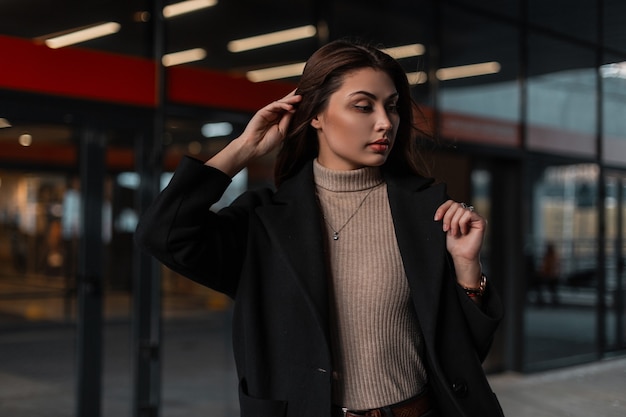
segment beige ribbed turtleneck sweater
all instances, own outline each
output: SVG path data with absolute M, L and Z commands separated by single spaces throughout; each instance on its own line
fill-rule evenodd
M 370 409 L 400 402 L 419 393 L 426 381 L 426 374 L 420 358 L 420 340 L 417 319 L 411 304 L 409 289 L 397 243 L 387 196 L 387 188 L 378 168 L 370 167 L 349 171 L 333 171 L 322 166 L 315 160 L 314 165 L 315 184 L 326 226 L 328 259 L 331 278 L 331 340 L 335 371 L 332 401 L 337 405 L 357 410 Z M 332 239 L 335 231 L 339 232 L 338 240 Z

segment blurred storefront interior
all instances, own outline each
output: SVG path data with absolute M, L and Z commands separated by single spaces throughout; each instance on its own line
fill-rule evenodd
M 98 415 L 102 398 L 102 327 L 113 320 L 131 322 L 132 402 L 135 415 L 154 415 L 159 406 L 161 346 L 168 334 L 161 334 L 161 321 L 179 317 L 217 317 L 228 322 L 231 300 L 178 276 L 138 252 L 131 241 L 138 216 L 166 183 L 183 154 L 205 160 L 240 133 L 254 110 L 292 90 L 306 58 L 324 42 L 343 37 L 360 38 L 381 44 L 400 60 L 411 80 L 414 97 L 423 107 L 438 145 L 427 144 L 434 176 L 448 183 L 453 198 L 473 204 L 490 222 L 482 265 L 506 301 L 507 315 L 485 366 L 489 372 L 530 372 L 589 362 L 626 353 L 625 271 L 626 157 L 626 3 L 619 0 L 487 0 L 352 1 L 348 0 L 195 1 L 181 2 L 199 9 L 178 15 L 173 0 L 103 0 L 99 2 L 14 0 L 0 2 L 0 200 L 0 332 L 44 326 L 72 325 L 76 328 L 76 366 L 68 369 L 80 382 L 76 389 L 77 415 Z M 266 157 L 237 176 L 221 205 L 248 188 L 272 184 L 272 159 Z M 111 30 L 104 36 L 62 47 L 59 37 L 79 28 Z M 280 39 L 266 45 L 245 43 L 278 31 Z M 293 71 L 267 77 L 268 69 Z

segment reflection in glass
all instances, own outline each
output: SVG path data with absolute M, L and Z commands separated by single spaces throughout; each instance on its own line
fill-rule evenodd
M 482 0 L 478 2 L 471 0 L 456 0 L 460 3 L 464 3 L 468 4 L 471 8 L 479 8 L 490 13 L 496 13 L 501 14 L 507 16 L 515 17 L 519 17 L 520 9 L 519 4 L 521 0 Z
M 606 346 L 610 350 L 623 349 L 626 345 L 626 313 L 625 309 L 626 295 L 625 289 L 626 285 L 625 269 L 626 249 L 624 242 L 626 231 L 626 178 L 623 174 L 615 173 L 607 176 L 605 184 L 606 190 L 605 206 L 606 216 L 606 241 L 605 245 L 606 255 L 606 288 L 607 310 L 605 332 L 607 336 Z
M 1 182 L 0 191 L 0 291 L 2 298 L 0 305 L 0 313 L 32 320 L 63 320 L 73 317 L 73 291 L 75 278 L 77 246 L 72 244 L 71 232 L 78 221 L 71 207 L 78 209 L 78 205 L 72 205 L 66 198 L 72 181 L 61 174 L 47 173 L 33 173 L 9 171 L 0 171 Z
M 602 5 L 603 15 L 602 20 L 603 24 L 603 28 L 602 32 L 603 36 L 601 40 L 606 47 L 612 49 L 617 50 L 622 52 L 626 52 L 626 33 L 624 30 L 624 17 L 626 14 L 626 2 L 619 0 L 603 0 Z
M 598 0 L 578 0 L 574 2 L 570 0 L 528 0 L 528 16 L 531 24 L 542 26 L 550 30 L 586 41 L 593 42 L 597 42 L 597 22 Z
M 462 38 L 443 35 L 443 49 L 449 53 L 442 55 L 441 69 L 437 73 L 449 68 L 466 68 L 471 65 L 490 63 L 497 66 L 497 71 L 479 76 L 439 81 L 439 108 L 441 112 L 441 130 L 444 137 L 457 140 L 466 140 L 508 146 L 519 146 L 518 126 L 520 114 L 519 107 L 520 100 L 519 85 L 517 81 L 518 60 L 517 47 L 518 32 L 516 27 L 505 24 L 449 7 L 444 15 L 444 33 L 453 33 L 457 26 L 481 28 L 470 36 Z M 495 45 L 492 41 L 496 37 L 502 41 Z M 497 45 L 506 45 L 505 49 Z
M 530 235 L 527 244 L 528 277 L 525 316 L 526 367 L 530 369 L 540 367 L 543 362 L 593 353 L 595 349 L 595 335 L 597 291 L 596 273 L 597 265 L 597 214 L 596 199 L 599 168 L 594 163 L 545 167 L 542 173 L 532 185 L 532 211 Z
M 626 107 L 626 57 L 615 57 L 609 57 L 607 63 L 600 67 L 600 74 L 602 78 L 602 110 L 603 114 L 602 123 L 603 144 L 602 149 L 603 151 L 602 158 L 604 162 L 623 165 L 626 160 L 626 117 L 624 117 L 624 110 Z
M 529 67 L 527 112 L 528 116 L 528 128 L 527 145 L 529 149 L 562 154 L 595 156 L 596 152 L 595 136 L 596 128 L 596 90 L 597 74 L 595 69 L 594 51 L 574 46 L 566 42 L 538 35 L 530 36 L 529 45 L 530 50 Z
M 473 169 L 471 173 L 471 188 L 472 192 L 471 203 L 480 214 L 489 222 L 491 218 L 491 197 L 492 179 L 491 172 L 487 169 Z M 487 226 L 481 256 L 484 265 L 482 266 L 486 268 L 485 272 L 488 276 L 490 273 L 489 269 L 491 253 L 491 228 Z

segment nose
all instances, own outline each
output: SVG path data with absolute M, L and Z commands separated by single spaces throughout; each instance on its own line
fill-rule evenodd
M 378 130 L 389 131 L 393 128 L 393 124 L 390 117 L 387 113 L 386 111 L 381 111 L 377 120 L 377 122 L 376 126 Z

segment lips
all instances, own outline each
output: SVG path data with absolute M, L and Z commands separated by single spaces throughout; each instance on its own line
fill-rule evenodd
M 387 139 L 379 139 L 374 142 L 370 143 L 369 147 L 375 151 L 375 152 L 382 153 L 386 152 L 389 149 L 390 145 L 390 141 Z

